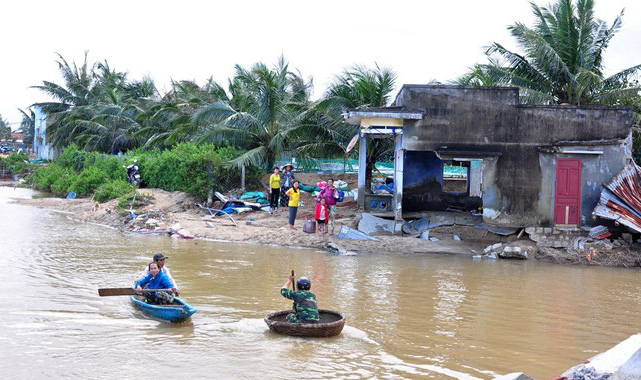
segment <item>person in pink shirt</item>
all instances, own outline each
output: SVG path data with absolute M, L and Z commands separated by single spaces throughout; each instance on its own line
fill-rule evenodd
M 326 202 L 325 202 L 329 210 L 329 214 L 327 218 L 327 229 L 332 236 L 334 233 L 334 223 L 336 216 L 336 204 L 339 197 L 338 190 L 334 186 L 334 182 L 332 178 L 327 180 L 327 186 L 321 190 L 317 197 L 317 200 L 319 203 L 321 198 L 324 198 Z

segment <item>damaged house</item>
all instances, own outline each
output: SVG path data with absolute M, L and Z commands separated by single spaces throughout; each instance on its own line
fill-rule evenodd
M 631 109 L 594 106 L 536 106 L 519 104 L 519 89 L 504 87 L 471 87 L 436 85 L 403 85 L 391 107 L 351 109 L 344 113 L 347 122 L 360 126 L 359 145 L 359 190 L 358 205 L 360 210 L 401 222 L 405 218 L 417 217 L 424 211 L 465 211 L 482 210 L 484 222 L 498 226 L 564 226 L 573 227 L 598 224 L 591 215 L 600 198 L 603 184 L 607 183 L 632 160 L 632 128 L 633 114 Z M 365 182 L 365 173 L 368 139 L 393 139 L 395 146 L 394 184 L 392 194 L 375 194 Z M 457 177 L 448 176 L 446 168 L 457 167 L 463 174 Z

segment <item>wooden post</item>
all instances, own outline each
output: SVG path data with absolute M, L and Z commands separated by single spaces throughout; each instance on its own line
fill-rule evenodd
M 359 211 L 364 211 L 365 199 L 366 190 L 368 186 L 371 186 L 371 184 L 366 184 L 366 176 L 367 154 L 367 135 L 359 131 L 360 136 L 359 139 L 359 158 L 358 181 L 358 198 L 357 202 Z
M 404 151 L 402 148 L 402 133 L 397 133 L 394 137 L 395 141 L 394 182 L 393 206 L 395 225 L 395 232 L 400 233 L 403 222 L 402 209 L 403 185 L 404 157 Z

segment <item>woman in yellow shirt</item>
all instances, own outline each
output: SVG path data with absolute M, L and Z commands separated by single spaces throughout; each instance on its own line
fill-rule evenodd
M 278 166 L 274 168 L 273 174 L 272 174 L 269 179 L 270 186 L 269 190 L 270 194 L 270 208 L 271 206 L 270 214 L 271 214 L 278 209 L 278 205 L 280 196 L 281 178 Z
M 289 198 L 289 219 L 290 229 L 294 230 L 296 229 L 294 225 L 296 217 L 299 204 L 300 196 L 299 183 L 296 179 L 293 183 L 293 187 L 287 190 L 286 194 Z

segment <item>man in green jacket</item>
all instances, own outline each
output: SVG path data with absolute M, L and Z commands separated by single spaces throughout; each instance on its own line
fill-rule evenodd
M 317 307 L 316 296 L 310 291 L 311 283 L 309 279 L 305 277 L 300 277 L 297 282 L 298 291 L 288 288 L 293 284 L 294 276 L 290 276 L 286 284 L 281 289 L 281 295 L 284 297 L 294 301 L 294 309 L 295 313 L 291 313 L 287 315 L 287 322 L 294 323 L 316 323 L 320 322 L 320 318 Z

